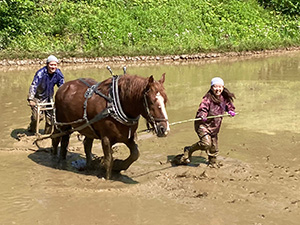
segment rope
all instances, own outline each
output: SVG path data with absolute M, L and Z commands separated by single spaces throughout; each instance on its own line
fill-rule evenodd
M 203 119 L 201 118 L 197 118 L 193 119 L 190 119 L 176 122 L 170 123 L 170 126 L 183 123 L 196 121 L 201 120 Z M 217 118 L 231 116 L 231 115 L 226 113 L 226 114 L 212 116 L 208 116 L 207 119 Z M 238 114 L 237 112 L 236 115 Z
M 193 119 L 189 119 L 175 122 L 168 124 L 171 126 L 184 123 L 188 122 L 199 121 L 197 120 L 202 120 L 202 118 L 195 118 Z M 211 119 L 215 118 L 226 117 L 231 116 L 231 115 L 227 113 L 225 114 L 212 116 L 208 116 L 207 119 Z M 146 132 L 151 132 L 149 131 L 153 130 L 153 128 L 149 128 L 142 130 L 137 132 L 137 133 Z M 239 113 L 234 114 L 236 115 Z

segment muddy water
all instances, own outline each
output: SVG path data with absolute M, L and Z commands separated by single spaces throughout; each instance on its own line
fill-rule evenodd
M 38 150 L 32 143 L 35 137 L 27 137 L 25 130 L 29 122 L 30 110 L 26 103 L 27 92 L 34 73 L 40 67 L 0 68 L 1 139 L 0 144 L 0 224 L 169 224 L 297 224 L 300 218 L 300 195 L 299 191 L 300 157 L 300 121 L 299 116 L 300 52 L 289 52 L 284 54 L 247 58 L 214 60 L 198 63 L 161 64 L 151 65 L 143 64 L 127 65 L 128 73 L 146 76 L 153 75 L 158 80 L 162 73 L 166 73 L 165 87 L 169 98 L 167 109 L 170 122 L 174 122 L 194 118 L 195 112 L 202 97 L 209 88 L 211 77 L 220 76 L 224 79 L 226 87 L 236 94 L 235 105 L 239 114 L 234 118 L 225 118 L 219 135 L 221 169 L 208 169 L 204 163 L 206 155 L 200 152 L 195 154 L 190 166 L 171 167 L 167 160 L 180 153 L 184 147 L 198 140 L 191 122 L 172 126 L 168 137 L 160 139 L 148 134 L 140 134 L 138 139 L 141 155 L 139 160 L 112 181 L 106 181 L 91 173 L 78 171 L 70 165 L 73 161 L 84 157 L 82 144 L 73 136 L 67 161 L 62 164 L 49 155 L 49 141 L 42 142 L 43 148 Z M 100 81 L 110 76 L 109 72 L 101 65 L 72 66 L 60 65 L 67 81 L 83 77 L 91 77 Z M 126 157 L 128 153 L 124 146 L 118 146 L 115 150 L 115 157 Z M 102 155 L 100 143 L 96 141 L 93 152 L 98 156 Z M 122 65 L 110 65 L 115 74 L 122 74 Z M 140 129 L 145 127 L 143 119 L 140 123 Z

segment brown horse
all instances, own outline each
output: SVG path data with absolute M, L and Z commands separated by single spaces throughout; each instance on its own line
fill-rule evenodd
M 110 179 L 112 170 L 119 171 L 128 169 L 131 164 L 138 159 L 139 155 L 138 147 L 134 140 L 138 126 L 138 121 L 141 114 L 153 127 L 158 137 L 163 137 L 167 135 L 170 129 L 165 106 L 167 98 L 163 84 L 165 80 L 165 74 L 163 74 L 160 80 L 155 81 L 153 76 L 146 78 L 126 74 L 122 76 L 114 76 L 100 83 L 92 79 L 80 79 L 67 82 L 59 88 L 55 96 L 55 110 L 56 126 L 52 139 L 52 153 L 57 155 L 58 146 L 61 141 L 60 159 L 66 159 L 67 149 L 69 143 L 70 133 L 76 130 L 86 137 L 83 142 L 86 156 L 86 161 L 87 167 L 91 166 L 92 159 L 92 155 L 91 151 L 94 139 L 101 139 L 102 147 L 104 155 L 103 160 L 103 165 L 106 170 L 106 179 Z M 112 152 L 112 146 L 117 143 L 124 143 L 130 149 L 130 154 L 128 158 L 124 160 L 113 159 Z M 63 132 L 62 135 L 54 135 Z

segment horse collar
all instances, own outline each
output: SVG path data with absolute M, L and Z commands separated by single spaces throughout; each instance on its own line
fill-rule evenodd
M 118 82 L 121 76 L 114 75 L 112 78 L 112 83 L 109 95 L 111 96 L 112 102 L 108 103 L 108 107 L 110 108 L 110 112 L 111 116 L 119 122 L 125 125 L 130 126 L 137 124 L 140 117 L 140 116 L 133 118 L 128 117 L 124 112 L 121 106 L 119 95 L 118 86 Z

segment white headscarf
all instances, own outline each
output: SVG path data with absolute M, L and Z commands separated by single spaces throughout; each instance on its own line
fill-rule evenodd
M 211 86 L 212 86 L 216 84 L 218 84 L 224 86 L 224 81 L 219 77 L 214 77 L 211 81 Z

